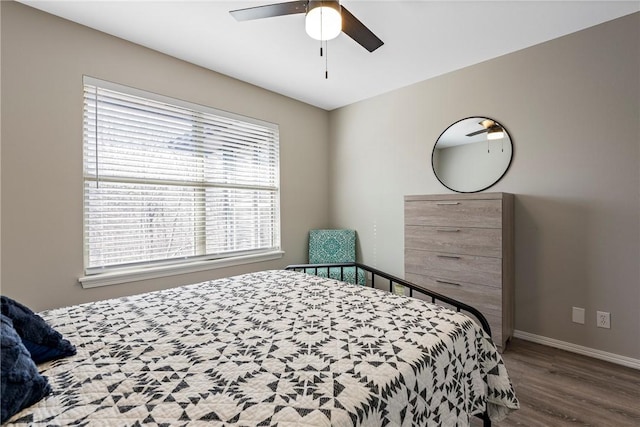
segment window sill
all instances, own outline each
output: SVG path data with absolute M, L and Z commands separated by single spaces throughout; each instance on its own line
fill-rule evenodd
M 282 258 L 284 251 L 274 251 L 272 252 L 222 259 L 190 262 L 185 264 L 149 267 L 145 268 L 127 269 L 106 272 L 88 276 L 80 277 L 78 280 L 83 288 L 91 288 L 165 277 L 174 275 L 191 273 L 258 262 L 273 260 Z

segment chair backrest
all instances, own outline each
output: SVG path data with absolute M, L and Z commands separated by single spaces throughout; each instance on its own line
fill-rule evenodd
M 326 263 L 356 262 L 356 235 L 355 230 L 343 229 L 320 229 L 318 230 L 311 230 L 309 234 L 309 263 L 313 264 Z

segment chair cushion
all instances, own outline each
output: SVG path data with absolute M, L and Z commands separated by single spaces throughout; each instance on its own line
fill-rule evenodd
M 309 263 L 315 264 L 324 263 L 333 263 L 356 262 L 356 250 L 355 246 L 356 240 L 356 235 L 355 230 L 341 229 L 329 230 L 331 229 L 322 229 L 320 230 L 311 230 L 309 237 Z

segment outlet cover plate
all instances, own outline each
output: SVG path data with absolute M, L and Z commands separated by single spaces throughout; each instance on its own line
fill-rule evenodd
M 597 327 L 603 328 L 610 329 L 610 314 L 609 312 L 597 311 L 597 315 L 596 320 Z

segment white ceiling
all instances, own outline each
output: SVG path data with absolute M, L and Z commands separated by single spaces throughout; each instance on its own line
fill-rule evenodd
M 322 108 L 330 110 L 543 42 L 635 12 L 640 11 L 640 1 L 425 1 L 344 0 L 340 3 L 385 42 L 382 47 L 371 54 L 343 33 L 328 43 L 328 64 L 329 78 L 325 79 L 325 59 L 319 56 L 319 42 L 305 35 L 303 15 L 292 15 L 238 23 L 227 11 L 277 2 L 273 1 L 103 1 L 18 0 L 25 4 L 221 73 Z

